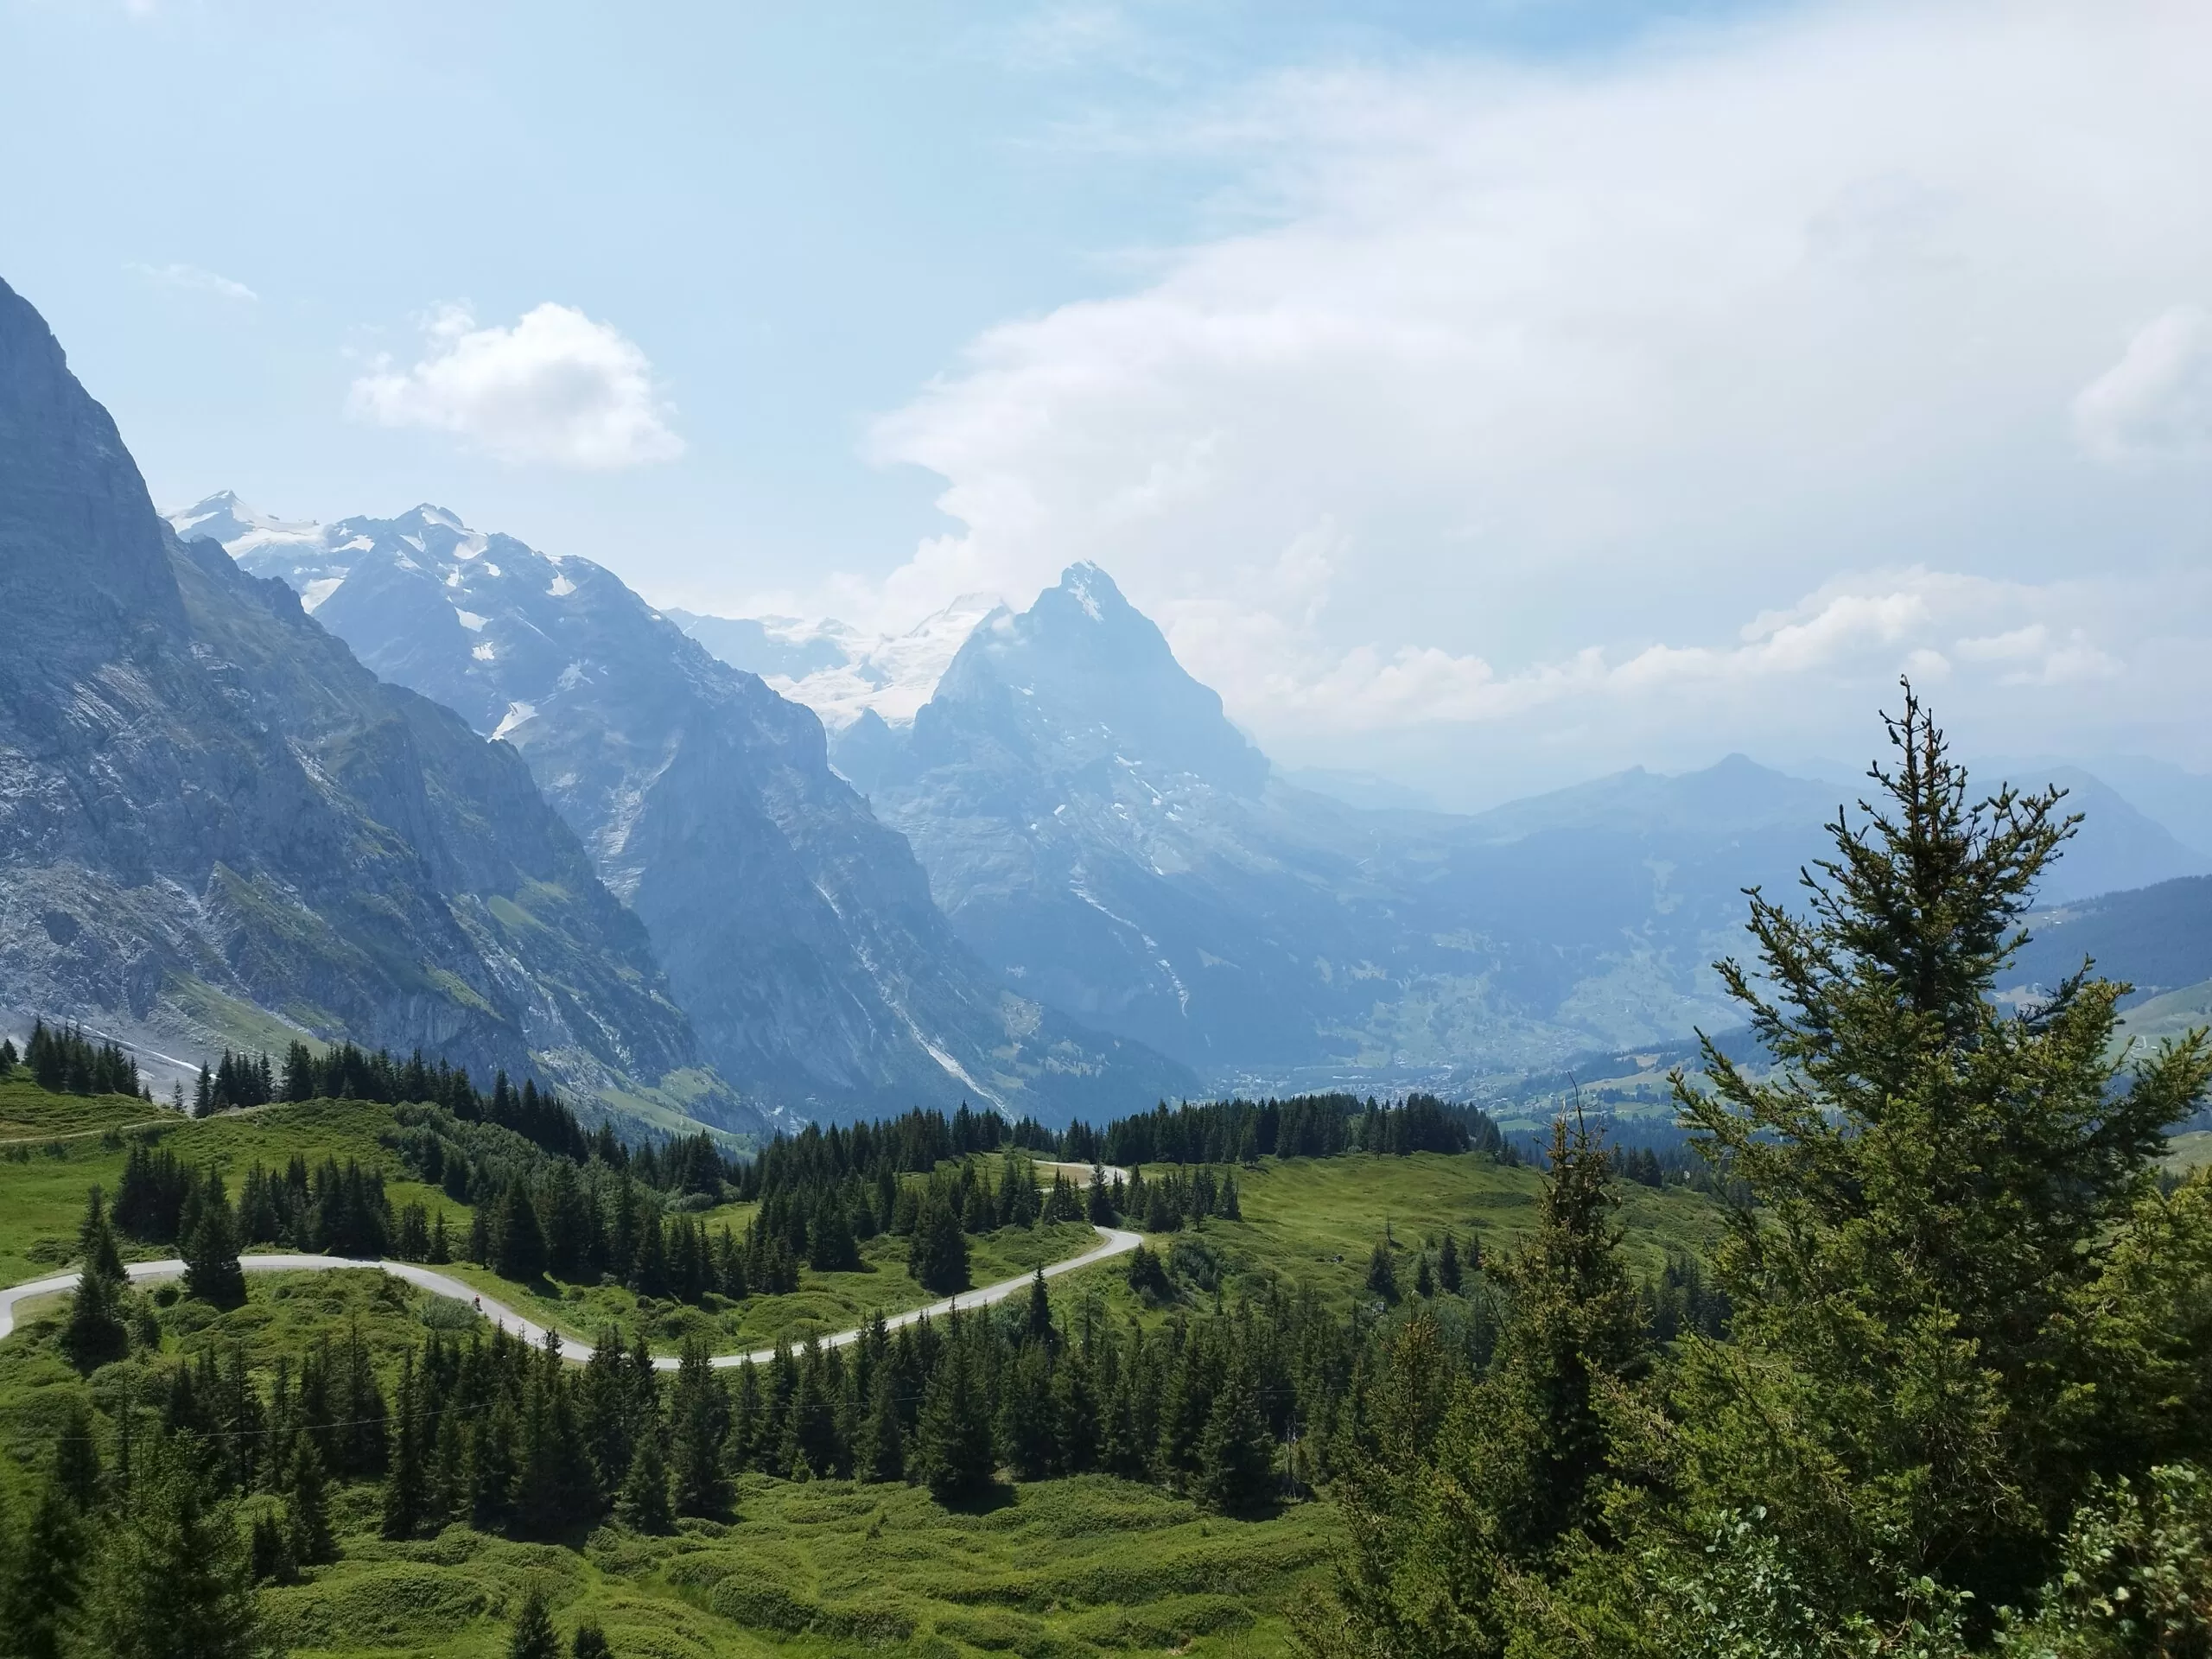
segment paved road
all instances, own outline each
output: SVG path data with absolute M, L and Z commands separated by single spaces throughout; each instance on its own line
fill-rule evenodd
M 422 1264 L 384 1259 L 358 1259 L 308 1254 L 251 1254 L 239 1259 L 247 1272 L 294 1272 L 348 1268 L 375 1268 L 433 1293 L 474 1304 L 493 1325 L 535 1345 L 544 1342 L 545 1330 L 467 1284 Z M 957 1306 L 976 1307 L 997 1303 L 1024 1290 L 1032 1281 L 1027 1274 L 913 1310 L 884 1316 L 886 1325 L 895 1329 L 928 1317 L 940 1317 Z M 74 1290 L 79 1274 L 71 1271 L 0 1290 L 0 1340 L 13 1332 L 17 1303 Z M 1055 1277 L 1135 1249 L 1141 1240 L 1135 1232 L 1100 1226 L 1101 1245 L 1080 1255 L 1044 1267 L 1046 1278 Z M 182 1276 L 184 1262 L 175 1259 L 128 1264 L 130 1280 L 142 1283 Z M 711 1363 L 721 1369 L 772 1358 L 773 1348 L 714 1357 Z M 593 1357 L 591 1345 L 563 1336 L 563 1357 L 582 1363 Z M 824 1346 L 843 1345 L 857 1339 L 865 1326 L 821 1338 Z M 675 1370 L 677 1359 L 656 1357 L 656 1370 Z

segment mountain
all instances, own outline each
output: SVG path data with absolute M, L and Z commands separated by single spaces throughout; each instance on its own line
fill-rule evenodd
M 830 730 L 840 730 L 868 714 L 902 726 L 911 721 L 977 623 L 997 607 L 995 599 L 966 594 L 900 634 L 871 635 L 834 619 L 810 621 L 785 617 L 731 619 L 671 609 L 664 613 L 729 665 L 761 675 L 774 690 L 814 709 Z
M 1408 810 L 1363 810 L 1287 783 L 1223 714 L 1218 696 L 1184 671 L 1161 634 L 1094 565 L 1075 565 L 1026 613 L 996 612 L 976 629 L 908 729 L 863 716 L 834 740 L 836 764 L 914 843 L 939 903 L 983 958 L 1046 1002 L 1185 1060 L 1222 1085 L 1408 1082 L 1449 1068 L 1501 1069 L 1687 1034 L 1695 1021 L 1731 1019 L 1708 964 L 1738 940 L 1746 880 L 1788 881 L 1814 847 L 1834 793 L 1735 759 L 1683 779 L 1632 773 L 1473 818 Z
M 730 1128 L 760 1126 L 698 1062 L 694 1032 L 667 990 L 643 925 L 599 882 L 578 840 L 547 805 L 511 748 L 485 742 L 447 709 L 378 679 L 304 612 L 289 588 L 251 576 L 205 541 L 185 546 L 156 512 L 112 421 L 70 373 L 60 346 L 32 307 L 0 283 L 0 607 L 9 641 L 0 658 L 0 999 L 14 1014 L 73 1017 L 170 1047 L 278 1044 L 298 1034 L 442 1054 L 477 1070 L 532 1071 L 578 1092 L 674 1123 L 679 1105 Z
M 2195 875 L 2130 891 L 2111 893 L 2040 911 L 2027 919 L 2030 944 L 2013 959 L 2007 979 L 2010 985 L 2050 988 L 2093 959 L 2099 976 L 2127 981 L 2136 988 L 2130 1002 L 2138 1002 L 2212 979 L 2212 877 Z
M 510 745 L 589 852 L 601 878 L 641 918 L 709 1058 L 750 1098 L 804 1115 L 839 1116 L 972 1100 L 1049 1118 L 1123 1109 L 1194 1086 L 1189 1072 L 1123 1039 L 1101 1036 L 1007 987 L 961 944 L 936 906 L 911 849 L 830 766 L 822 721 L 750 673 L 729 667 L 598 565 L 469 529 L 454 513 L 425 505 L 392 519 L 349 518 L 312 532 L 264 518 L 219 495 L 175 516 L 189 531 L 227 533 L 242 569 L 283 581 L 375 671 L 454 709 L 478 731 Z

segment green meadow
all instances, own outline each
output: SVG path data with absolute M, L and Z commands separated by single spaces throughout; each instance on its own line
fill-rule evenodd
M 684 1519 L 665 1536 L 609 1523 L 557 1542 L 519 1542 L 455 1523 L 430 1538 L 385 1539 L 373 1483 L 330 1488 L 338 1559 L 259 1592 L 272 1637 L 295 1656 L 501 1655 L 524 1592 L 543 1592 L 563 1634 L 588 1618 L 622 1656 L 901 1654 L 920 1656 L 1271 1655 L 1289 1651 L 1288 1608 L 1332 1559 L 1340 1523 L 1325 1498 L 1229 1517 L 1155 1485 L 1096 1473 L 996 1485 L 989 1499 L 947 1506 L 918 1486 L 745 1475 L 725 1520 Z M 1199 1320 L 1272 1285 L 1310 1288 L 1343 1313 L 1364 1302 L 1370 1252 L 1387 1240 L 1404 1284 L 1447 1231 L 1487 1261 L 1511 1251 L 1535 1225 L 1540 1175 L 1478 1155 L 1266 1160 L 1236 1172 L 1242 1212 L 1149 1241 L 1171 1268 L 1174 1298 L 1137 1297 L 1121 1257 L 1051 1281 L 1057 1319 Z M 134 1295 L 135 1350 L 86 1380 L 63 1360 L 57 1342 L 65 1298 L 24 1310 L 16 1334 L 0 1345 L 0 1500 L 20 1514 L 73 1396 L 156 1409 L 169 1372 L 208 1351 L 266 1376 L 280 1359 L 295 1367 L 318 1340 L 359 1334 L 389 1394 L 404 1355 L 431 1330 L 467 1325 L 465 1308 L 365 1270 L 250 1275 L 245 1306 L 221 1313 L 166 1285 Z M 220 1169 L 234 1191 L 250 1165 L 353 1159 L 382 1170 L 394 1206 L 421 1202 L 465 1239 L 470 1212 L 437 1189 L 410 1180 L 387 1145 L 392 1108 L 320 1101 L 190 1122 L 118 1099 L 49 1096 L 17 1080 L 0 1084 L 0 1120 L 35 1131 L 0 1154 L 0 1280 L 15 1283 L 67 1264 L 89 1185 L 113 1187 L 133 1137 L 156 1136 L 186 1163 Z M 862 1248 L 870 1272 L 804 1274 L 798 1293 L 692 1308 L 640 1300 L 616 1286 L 517 1285 L 462 1262 L 444 1269 L 554 1328 L 593 1337 L 610 1320 L 664 1350 L 697 1332 L 722 1351 L 836 1329 L 933 1300 L 904 1270 L 905 1240 L 881 1236 Z M 1624 1185 L 1620 1216 L 1637 1269 L 1655 1273 L 1672 1251 L 1702 1249 L 1718 1227 L 1718 1209 L 1693 1192 Z M 971 1279 L 978 1287 L 1080 1252 L 1096 1242 L 1088 1224 L 1062 1224 L 971 1238 Z M 741 1229 L 749 1209 L 731 1205 L 708 1216 Z

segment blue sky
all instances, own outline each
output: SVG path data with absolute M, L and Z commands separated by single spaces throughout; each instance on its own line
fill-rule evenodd
M 318 518 L 435 501 L 551 550 L 600 558 L 661 603 L 836 614 L 893 632 L 968 590 L 1025 600 L 1072 557 L 1103 563 L 1269 748 L 1289 760 L 1375 766 L 1469 799 L 1632 763 L 1695 764 L 1736 747 L 1784 760 L 1861 744 L 1882 687 L 1913 671 L 1988 748 L 2144 751 L 2205 767 L 2212 545 L 2212 41 L 2202 8 L 2138 3 L 1810 7 L 1160 5 L 811 8 L 0 3 L 0 55 L 16 67 L 0 111 L 0 273 L 42 308 L 168 506 L 227 485 L 264 510 Z

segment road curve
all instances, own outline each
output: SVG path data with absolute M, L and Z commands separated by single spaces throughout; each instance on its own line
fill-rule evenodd
M 351 1258 L 311 1254 L 253 1254 L 240 1256 L 240 1266 L 248 1272 L 292 1272 L 372 1268 L 432 1293 L 474 1304 L 493 1325 L 534 1345 L 544 1342 L 547 1331 L 469 1285 L 418 1263 L 378 1258 Z M 894 1329 L 963 1307 L 979 1307 L 1004 1300 L 1030 1285 L 1032 1274 L 1023 1274 L 916 1309 L 883 1316 L 886 1326 Z M 18 1303 L 74 1290 L 79 1275 L 70 1271 L 0 1290 L 0 1340 L 12 1334 Z M 1135 1249 L 1141 1241 L 1135 1231 L 1097 1226 L 1103 1243 L 1085 1254 L 1043 1267 L 1046 1278 L 1057 1277 Z M 135 1283 L 181 1277 L 185 1264 L 179 1259 L 129 1263 L 125 1271 Z M 772 1358 L 774 1348 L 712 1357 L 711 1364 L 724 1369 Z M 594 1351 L 588 1344 L 563 1336 L 563 1357 L 580 1363 L 590 1359 Z M 859 1338 L 866 1325 L 818 1338 L 825 1347 L 844 1345 Z M 675 1370 L 679 1362 L 673 1357 L 658 1357 L 652 1361 L 657 1370 Z

